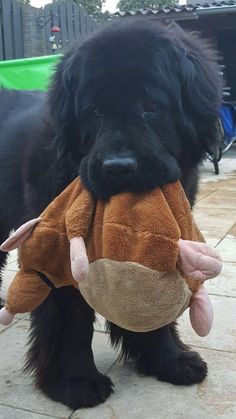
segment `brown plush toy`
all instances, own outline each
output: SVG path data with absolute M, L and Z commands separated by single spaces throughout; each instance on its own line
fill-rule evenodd
M 206 244 L 193 219 L 187 199 L 179 181 L 167 185 L 144 194 L 122 193 L 112 197 L 106 202 L 94 200 L 89 192 L 82 184 L 78 177 L 45 209 L 39 218 L 30 221 L 22 226 L 7 240 L 1 246 L 1 251 L 8 251 L 20 246 L 20 268 L 10 286 L 5 307 L 0 312 L 0 323 L 9 324 L 16 313 L 32 311 L 45 300 L 51 289 L 67 285 L 77 286 L 88 304 L 107 319 L 125 329 L 142 332 L 157 329 L 176 320 L 190 305 L 190 320 L 195 331 L 202 336 L 208 333 L 212 325 L 213 313 L 209 298 L 203 285 L 203 280 L 217 276 L 223 266 L 218 252 Z

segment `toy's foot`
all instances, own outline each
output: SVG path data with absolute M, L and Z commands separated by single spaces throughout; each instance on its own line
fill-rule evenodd
M 199 336 L 203 337 L 208 335 L 212 327 L 213 323 L 213 309 L 212 305 L 206 289 L 203 285 L 196 294 L 195 293 L 192 299 L 189 312 L 190 320 L 192 326 L 195 331 Z
M 206 378 L 207 374 L 207 364 L 205 363 L 197 352 L 189 351 L 182 351 L 177 354 L 168 357 L 167 355 L 160 361 L 159 359 L 156 363 L 151 363 L 146 359 L 140 359 L 137 364 L 138 370 L 142 373 L 146 375 L 151 375 L 156 376 L 157 380 L 164 381 L 177 385 L 189 385 L 202 382 Z
M 74 377 L 67 380 L 59 380 L 52 384 L 48 386 L 48 388 L 43 391 L 53 400 L 63 403 L 72 409 L 76 409 L 84 407 L 91 407 L 96 406 L 104 402 L 110 395 L 113 391 L 113 384 L 109 377 L 105 376 L 98 372 L 94 377 L 86 378 L 83 379 Z

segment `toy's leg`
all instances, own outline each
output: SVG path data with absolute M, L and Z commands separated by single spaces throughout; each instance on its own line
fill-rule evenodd
M 20 271 L 18 271 L 10 285 L 7 295 L 7 302 L 6 307 L 0 310 L 0 324 L 6 325 L 10 324 L 13 320 L 15 314 L 19 313 L 23 313 L 30 312 L 43 302 L 47 297 L 51 289 L 50 287 L 43 282 L 37 273 L 33 272 L 24 273 L 24 274 Z
M 194 294 L 191 300 L 190 311 L 189 309 L 190 320 L 193 328 L 198 335 L 203 337 L 207 335 L 210 331 L 212 327 L 213 321 L 213 308 L 209 297 L 206 289 L 203 285 L 196 294 Z
M 175 384 L 189 385 L 195 383 L 201 383 L 207 374 L 207 366 L 197 352 L 190 351 L 188 347 L 182 343 L 178 335 L 175 323 L 151 332 L 141 333 L 130 332 L 108 322 L 108 330 L 110 331 L 111 341 L 114 346 L 121 344 L 121 348 L 124 359 L 131 359 L 135 361 L 138 371 L 143 374 L 153 376 L 162 381 L 166 381 Z
M 31 314 L 31 346 L 28 353 L 27 362 L 27 370 L 34 372 L 36 384 L 45 394 L 54 400 L 64 403 L 73 409 L 86 406 L 91 407 L 105 401 L 112 391 L 112 384 L 109 378 L 99 373 L 95 365 L 91 345 L 93 333 L 94 312 L 87 304 L 76 289 L 70 286 L 52 290 L 47 300 L 36 310 Z

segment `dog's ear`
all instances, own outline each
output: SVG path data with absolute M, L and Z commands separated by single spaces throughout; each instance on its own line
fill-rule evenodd
M 215 135 L 216 129 L 216 122 L 218 115 L 219 109 L 222 99 L 222 94 L 223 84 L 220 73 L 217 56 L 211 48 L 203 41 L 199 42 L 199 39 L 193 36 L 188 39 L 186 43 L 186 47 L 181 48 L 180 59 L 181 99 L 182 117 L 182 122 L 190 137 L 196 144 L 200 142 L 199 146 L 206 151 L 210 151 L 216 143 L 216 139 Z
M 75 125 L 75 93 L 78 87 L 79 79 L 79 66 L 76 62 L 76 58 L 74 52 L 70 52 L 62 58 L 58 65 L 52 80 L 51 86 L 49 90 L 48 101 L 49 108 L 52 125 L 55 130 L 55 134 L 53 142 L 53 146 L 56 146 L 58 157 L 62 156 L 71 146 L 73 142 L 76 130 Z

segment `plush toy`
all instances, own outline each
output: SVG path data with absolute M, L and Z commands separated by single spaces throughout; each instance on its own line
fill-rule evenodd
M 202 336 L 206 335 L 211 328 L 213 317 L 212 307 L 207 293 L 202 282 L 219 274 L 222 266 L 221 259 L 217 251 L 206 244 L 193 219 L 187 199 L 179 181 L 164 186 L 143 194 L 123 193 L 111 197 L 109 201 L 95 201 L 90 193 L 82 184 L 78 177 L 45 209 L 39 218 L 30 221 L 22 226 L 0 246 L 2 251 L 9 251 L 19 246 L 20 268 L 9 288 L 6 305 L 0 312 L 0 323 L 9 324 L 16 313 L 32 311 L 45 300 L 51 289 L 67 285 L 77 286 L 88 304 L 107 319 L 125 329 L 142 332 L 157 329 L 176 320 L 190 305 L 190 319 L 195 332 Z

